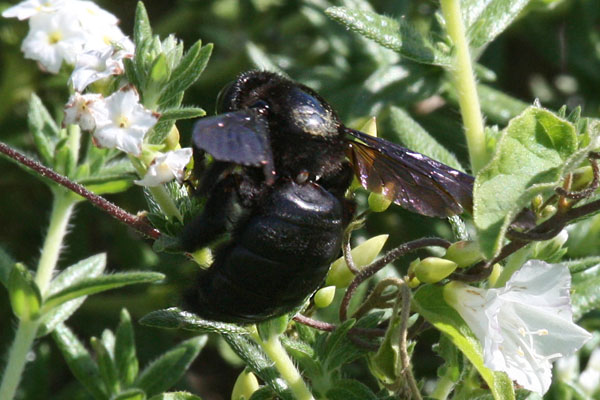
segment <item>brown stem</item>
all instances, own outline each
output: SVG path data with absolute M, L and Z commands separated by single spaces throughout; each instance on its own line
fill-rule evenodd
M 161 236 L 160 232 L 138 217 L 128 212 L 102 197 L 95 194 L 87 189 L 83 186 L 58 173 L 12 148 L 4 143 L 0 142 L 0 152 L 18 163 L 28 167 L 45 177 L 81 196 L 89 200 L 92 204 L 111 215 L 118 220 L 130 226 L 137 231 L 148 237 L 156 240 Z
M 437 246 L 447 248 L 450 246 L 450 242 L 440 238 L 423 238 L 405 243 L 390 251 L 381 258 L 373 262 L 360 271 L 355 277 L 347 289 L 341 304 L 339 312 L 341 322 L 347 319 L 348 307 L 351 299 L 357 287 L 366 280 L 372 276 L 385 266 L 399 257 L 405 254 L 419 249 L 424 247 L 433 246 Z

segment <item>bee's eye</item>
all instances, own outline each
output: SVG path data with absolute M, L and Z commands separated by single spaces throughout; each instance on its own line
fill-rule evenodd
M 268 111 L 270 107 L 268 103 L 264 100 L 260 99 L 258 100 L 249 107 L 252 108 L 257 109 L 262 113 L 264 113 Z
M 226 112 L 231 111 L 231 105 L 234 89 L 233 91 L 233 87 L 234 81 L 230 82 L 222 88 L 217 97 L 216 104 L 216 113 L 219 114 Z

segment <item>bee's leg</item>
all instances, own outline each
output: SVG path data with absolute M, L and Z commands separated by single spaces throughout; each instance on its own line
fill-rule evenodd
M 238 193 L 240 181 L 240 176 L 236 174 L 231 174 L 215 184 L 210 193 L 204 208 L 203 212 L 196 217 L 185 226 L 181 237 L 181 242 L 182 248 L 186 251 L 191 252 L 206 246 L 215 240 L 220 236 L 227 232 L 231 232 L 242 218 L 249 213 L 248 208 L 244 207 Z

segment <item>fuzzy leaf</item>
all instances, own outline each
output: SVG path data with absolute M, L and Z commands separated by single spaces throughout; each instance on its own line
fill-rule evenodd
M 48 291 L 48 295 L 53 295 L 63 290 L 76 283 L 88 278 L 94 278 L 100 276 L 104 270 L 106 265 L 106 253 L 101 253 L 82 260 L 75 264 L 66 268 L 52 280 Z M 49 333 L 59 324 L 67 320 L 84 302 L 87 296 L 81 296 L 81 297 L 68 301 L 56 307 L 43 315 L 41 319 L 41 324 L 37 333 L 37 337 L 43 336 Z
M 356 380 L 345 379 L 334 383 L 334 387 L 327 391 L 326 398 L 330 400 L 377 400 L 379 399 L 376 394 L 371 391 L 366 385 Z
M 118 392 L 119 388 L 118 375 L 115 364 L 108 347 L 100 340 L 94 337 L 92 337 L 90 341 L 95 352 L 96 360 L 101 377 L 105 385 L 108 389 L 110 393 L 114 394 Z
M 600 263 L 598 260 L 595 266 L 589 267 L 582 271 L 572 275 L 571 300 L 574 321 L 580 318 L 586 313 L 600 307 Z
M 141 388 L 150 396 L 166 391 L 178 381 L 182 377 L 189 366 L 207 342 L 207 336 L 204 335 L 195 337 L 181 343 L 165 353 L 148 365 L 139 375 L 134 384 L 135 387 Z
M 57 141 L 59 137 L 59 128 L 39 97 L 34 93 L 31 97 L 29 104 L 28 119 L 28 126 L 33 135 L 34 141 L 44 164 L 48 166 L 53 166 L 55 147 Z
M 385 47 L 393 50 L 405 57 L 420 63 L 449 66 L 449 58 L 432 44 L 428 38 L 423 36 L 413 27 L 403 20 L 398 20 L 369 11 L 359 10 L 342 7 L 329 7 L 324 11 L 328 16 L 352 30 L 376 42 Z
M 72 373 L 77 379 L 93 396 L 96 400 L 103 400 L 108 398 L 107 391 L 101 379 L 99 370 L 88 351 L 69 328 L 60 323 L 52 333 L 54 339 Z
M 145 7 L 142 1 L 138 1 L 135 14 L 134 31 L 134 42 L 136 46 L 152 37 L 152 30 L 148 15 Z
M 149 283 L 164 279 L 164 275 L 159 273 L 151 272 L 128 272 L 124 273 L 119 273 L 84 279 L 48 297 L 44 303 L 44 309 L 49 310 L 68 301 L 82 296 L 89 295 L 116 288 L 129 285 L 143 283 Z
M 538 194 L 546 194 L 552 192 L 555 187 L 559 185 L 564 173 L 578 165 L 586 156 L 588 149 L 577 149 L 578 142 L 574 126 L 569 122 L 559 118 L 547 110 L 536 107 L 530 107 L 519 116 L 513 119 L 505 130 L 498 143 L 495 155 L 488 165 L 480 171 L 476 178 L 474 188 L 474 220 L 479 233 L 480 246 L 484 254 L 490 258 L 497 254 L 502 245 L 505 233 L 514 216 Z
M 202 117 L 206 115 L 206 112 L 202 108 L 192 107 L 183 107 L 179 108 L 171 109 L 162 111 L 161 115 L 160 120 L 169 120 L 190 119 Z
M 139 370 L 139 365 L 136 353 L 134 334 L 130 316 L 126 309 L 122 309 L 120 317 L 120 322 L 116 330 L 115 347 L 114 353 L 116 366 L 119 377 L 119 381 L 126 386 L 130 386 L 134 382 Z
M 520 13 L 531 0 L 467 0 L 461 2 L 461 8 L 467 29 L 471 45 L 475 47 L 480 47 L 491 41 L 501 33 L 517 18 Z
M 234 324 L 205 320 L 192 313 L 174 307 L 172 308 L 155 311 L 148 314 L 141 318 L 139 322 L 144 325 L 158 328 L 175 329 L 181 329 L 191 331 L 197 333 L 208 333 L 212 332 L 226 334 L 225 333 L 246 335 L 250 333 L 244 328 Z
M 273 365 L 272 361 L 266 357 L 262 350 L 248 336 L 244 336 L 237 334 L 223 334 L 222 336 L 236 354 L 245 362 L 247 367 L 259 377 L 283 400 L 293 400 L 294 398 L 289 389 L 286 382 L 282 379 Z

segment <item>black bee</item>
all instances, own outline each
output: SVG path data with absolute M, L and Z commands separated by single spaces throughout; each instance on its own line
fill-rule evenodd
M 203 212 L 185 226 L 182 237 L 183 249 L 191 252 L 226 236 L 217 250 L 212 266 L 202 273 L 193 301 L 195 314 L 207 319 L 240 323 L 253 323 L 284 314 L 299 306 L 322 283 L 330 264 L 340 253 L 343 232 L 353 217 L 355 205 L 345 194 L 355 174 L 367 190 L 381 193 L 406 209 L 428 216 L 443 217 L 460 213 L 472 207 L 473 178 L 425 156 L 385 140 L 345 127 L 332 108 L 313 90 L 273 73 L 252 71 L 240 75 L 221 95 L 219 115 L 198 120 L 193 131 L 195 170 L 201 175 L 196 193 L 207 198 Z M 207 162 L 206 152 L 212 157 L 212 162 Z

